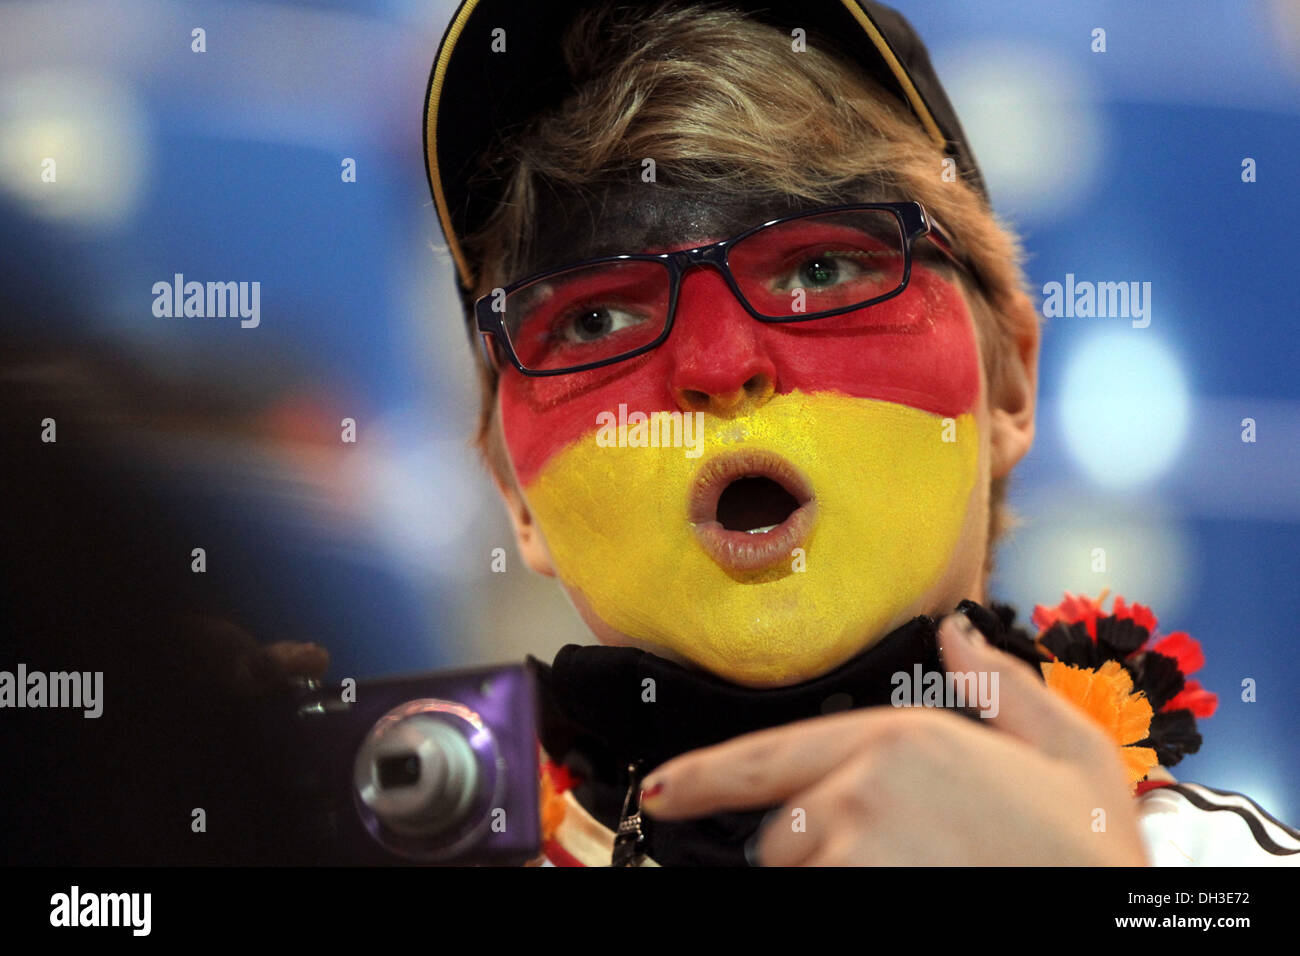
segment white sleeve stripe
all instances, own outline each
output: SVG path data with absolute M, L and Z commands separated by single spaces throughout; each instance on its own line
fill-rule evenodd
M 1193 784 L 1172 784 L 1157 790 L 1176 791 L 1199 810 L 1207 812 L 1225 811 L 1236 814 L 1246 822 L 1257 844 L 1268 853 L 1278 856 L 1300 854 L 1300 846 L 1288 847 L 1279 842 L 1270 834 L 1266 821 L 1278 827 L 1285 836 L 1278 834 L 1278 839 L 1289 839 L 1300 844 L 1300 836 L 1288 827 L 1277 822 L 1244 795 L 1214 790 Z M 1202 790 L 1222 798 L 1217 801 L 1211 799 Z M 1244 807 L 1238 801 L 1246 802 Z

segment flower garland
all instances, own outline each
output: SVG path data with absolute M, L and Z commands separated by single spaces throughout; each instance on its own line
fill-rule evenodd
M 1035 606 L 1031 620 L 1040 632 L 1035 642 L 1053 658 L 1040 666 L 1048 686 L 1072 701 L 1097 721 L 1120 747 L 1131 787 L 1146 777 L 1156 765 L 1171 766 L 1200 748 L 1202 740 L 1195 719 L 1214 715 L 1218 697 L 1188 677 L 1205 665 L 1205 659 L 1199 643 L 1182 630 L 1158 636 L 1156 618 L 1149 608 L 1116 595 L 1110 613 L 1101 608 L 1109 591 L 1103 591 L 1096 600 L 1066 592 L 1063 602 L 1053 607 Z
M 993 628 L 1008 641 L 1019 641 L 1024 650 L 1049 659 L 1040 665 L 1047 686 L 1082 709 L 1102 727 L 1119 748 L 1130 787 L 1134 787 L 1158 765 L 1174 766 L 1187 754 L 1198 752 L 1202 741 L 1195 719 L 1213 716 L 1218 698 L 1189 676 L 1204 667 L 1205 659 L 1199 643 L 1182 630 L 1158 636 L 1156 618 L 1149 608 L 1116 595 L 1109 613 L 1102 608 L 1109 591 L 1104 591 L 1095 599 L 1066 592 L 1063 600 L 1054 606 L 1035 605 L 1031 620 L 1040 633 L 1032 641 L 1024 631 L 1007 629 L 1014 612 L 1005 607 L 997 622 L 991 613 L 965 601 L 961 609 L 985 618 L 980 629 Z M 543 843 L 552 841 L 566 814 L 564 795 L 577 782 L 567 768 L 548 759 L 539 746 L 539 779 Z
M 541 830 L 543 845 L 549 843 L 554 837 L 566 814 L 566 808 L 563 794 L 574 786 L 575 780 L 565 766 L 553 762 L 542 753 L 539 744 L 540 772 L 540 786 Z

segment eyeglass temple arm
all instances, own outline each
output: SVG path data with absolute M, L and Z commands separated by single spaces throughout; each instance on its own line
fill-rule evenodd
M 502 333 L 497 324 L 485 318 L 480 311 L 480 300 L 475 300 L 473 315 L 468 319 L 472 322 L 473 338 L 477 340 L 479 357 L 492 374 L 499 374 L 501 369 L 498 336 Z
M 480 359 L 493 374 L 499 374 L 501 370 L 501 364 L 498 350 L 499 346 L 496 335 L 492 333 L 479 333 L 479 345 Z

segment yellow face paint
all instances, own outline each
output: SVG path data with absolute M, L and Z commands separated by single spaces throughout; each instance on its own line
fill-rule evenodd
M 977 474 L 979 441 L 974 416 L 968 413 L 951 420 L 904 405 L 825 392 L 795 392 L 775 396 L 749 416 L 733 419 L 704 416 L 703 455 L 689 458 L 684 448 L 618 447 L 598 444 L 595 429 L 553 454 L 524 493 L 544 535 L 561 579 L 580 592 L 600 619 L 624 634 L 669 649 L 723 678 L 752 685 L 786 684 L 812 678 L 844 662 L 893 627 L 942 576 L 956 548 Z M 816 501 L 816 520 L 802 547 L 786 565 L 746 574 L 725 571 L 700 547 L 688 512 L 692 482 L 713 456 L 743 449 L 767 450 L 790 460 L 810 481 Z

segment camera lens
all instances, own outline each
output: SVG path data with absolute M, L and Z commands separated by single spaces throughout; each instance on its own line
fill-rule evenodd
M 354 805 L 361 825 L 384 849 L 414 860 L 432 863 L 453 860 L 504 818 L 505 762 L 491 728 L 474 709 L 454 700 L 422 697 L 407 700 L 375 718 L 355 753 L 352 764 Z
M 359 799 L 388 831 L 407 837 L 430 837 L 463 823 L 478 793 L 482 776 L 474 749 L 458 727 L 435 716 L 417 713 L 402 718 L 381 720 L 369 734 L 358 753 L 354 767 L 354 782 Z
M 415 785 L 419 780 L 420 766 L 419 757 L 412 753 L 377 758 L 376 765 L 378 784 L 383 790 Z

